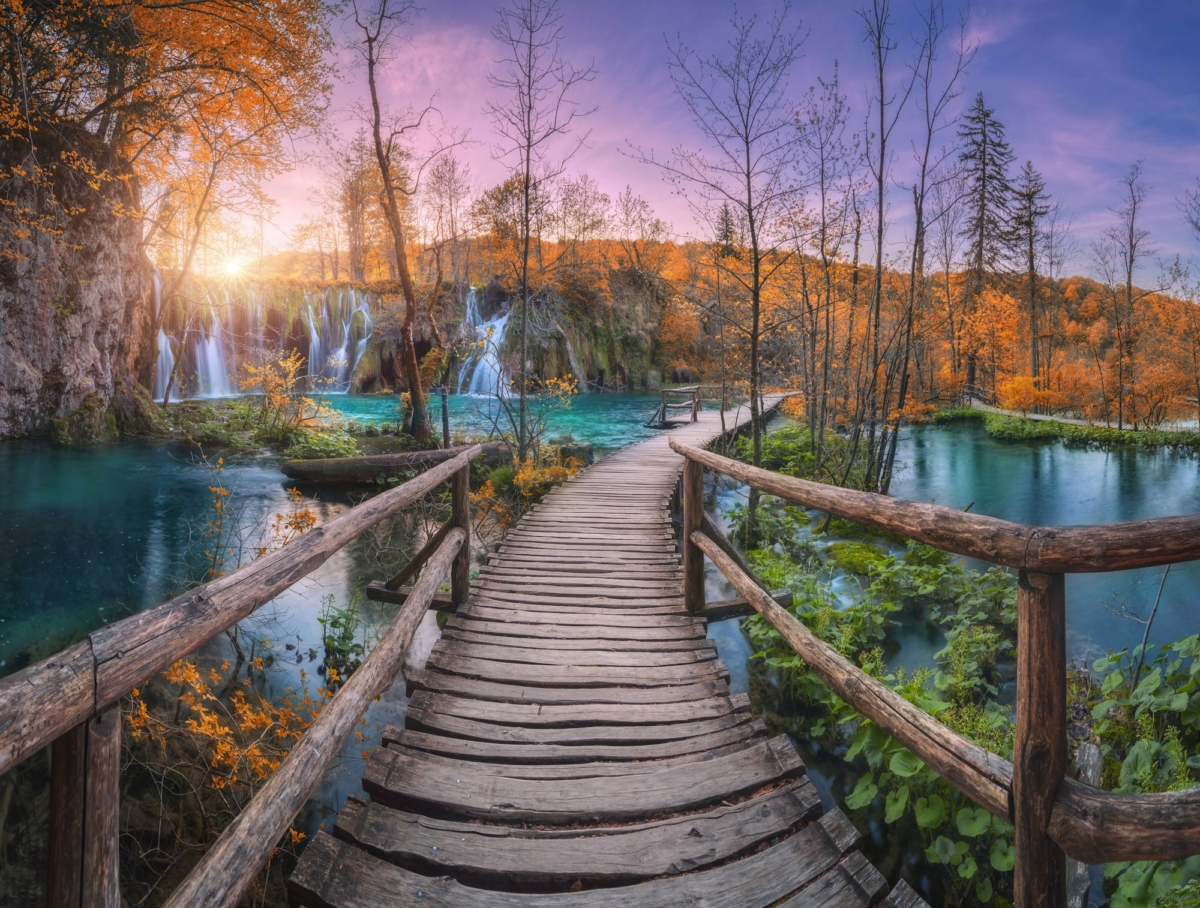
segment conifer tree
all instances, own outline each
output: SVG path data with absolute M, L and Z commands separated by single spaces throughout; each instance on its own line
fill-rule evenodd
M 1039 385 L 1040 367 L 1039 346 L 1037 253 L 1043 228 L 1043 221 L 1049 214 L 1051 209 L 1044 179 L 1028 159 L 1012 187 L 1012 205 L 1010 239 L 1014 253 L 1024 267 L 1027 284 L 1030 324 L 1031 354 L 1031 374 L 1035 387 Z
M 1011 189 L 1008 172 L 1013 160 L 1013 154 L 1005 138 L 1005 128 L 986 105 L 981 91 L 969 110 L 963 117 L 958 134 L 962 144 L 960 157 L 968 187 L 966 237 L 968 245 L 968 267 L 965 306 L 968 312 L 989 279 L 1003 264 L 1009 250 Z M 975 384 L 975 352 L 967 351 L 967 384 Z

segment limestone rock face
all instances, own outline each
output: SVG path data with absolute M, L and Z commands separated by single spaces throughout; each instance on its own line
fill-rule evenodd
M 0 274 L 0 437 L 38 431 L 78 409 L 90 395 L 121 421 L 145 418 L 146 394 L 138 394 L 139 379 L 150 375 L 154 361 L 152 268 L 141 247 L 142 227 L 139 218 L 114 214 L 114 206 L 135 210 L 137 190 L 133 179 L 103 181 L 98 191 L 75 172 L 63 169 L 52 177 L 61 236 L 39 231 L 24 235 L 10 223 L 1 225 Z M 45 211 L 43 188 L 9 179 L 6 195 L 31 211 Z M 0 149 L 0 154 L 13 161 L 13 149 Z M 12 218 L 10 207 L 0 218 Z M 40 148 L 39 158 L 46 159 L 46 149 Z

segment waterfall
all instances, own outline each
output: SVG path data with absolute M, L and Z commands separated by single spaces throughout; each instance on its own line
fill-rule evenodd
M 243 363 L 255 363 L 286 348 L 296 318 L 307 332 L 308 375 L 311 387 L 330 392 L 346 392 L 372 338 L 375 324 L 369 294 L 351 287 L 331 287 L 323 291 L 277 293 L 266 287 L 214 288 L 204 293 L 202 301 L 190 305 L 207 310 L 200 322 L 169 309 L 158 333 L 154 398 L 160 401 L 178 357 L 183 357 L 171 398 L 236 396 L 240 393 L 239 378 Z M 155 318 L 164 305 L 161 276 L 153 275 Z M 270 312 L 279 317 L 278 331 L 268 328 Z
M 466 304 L 466 314 L 463 328 L 466 339 L 477 344 L 471 355 L 463 365 L 458 377 L 457 392 L 463 393 L 465 384 L 467 394 L 479 396 L 495 396 L 507 393 L 508 377 L 500 361 L 499 353 L 506 336 L 509 313 L 500 313 L 483 322 L 479 309 L 479 292 L 473 287 L 468 293 Z
M 211 329 L 207 332 L 201 332 L 197 340 L 195 350 L 195 359 L 197 375 L 197 397 L 229 397 L 237 394 L 237 389 L 231 381 L 226 360 L 226 350 L 220 318 L 214 318 Z

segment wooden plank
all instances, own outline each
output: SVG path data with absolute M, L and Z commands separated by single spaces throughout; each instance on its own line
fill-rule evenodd
M 621 703 L 627 704 L 680 702 L 728 695 L 728 684 L 722 680 L 708 680 L 696 683 L 663 687 L 640 688 L 628 687 L 556 688 L 541 686 L 504 684 L 485 679 L 477 679 L 425 669 L 409 671 L 407 680 L 410 691 L 422 689 L 502 702 L 536 702 L 546 704 Z
M 880 903 L 879 908 L 930 908 L 927 904 L 904 880 L 900 880 L 884 901 Z
M 886 879 L 856 850 L 848 855 L 831 871 L 783 903 L 782 908 L 870 908 L 887 890 Z
M 494 723 L 520 725 L 526 727 L 562 727 L 593 724 L 632 725 L 683 723 L 726 716 L 736 713 L 749 713 L 750 705 L 748 695 L 743 694 L 670 704 L 596 704 L 558 705 L 535 702 L 518 704 L 476 700 L 421 690 L 410 699 L 409 708 L 452 716 L 479 719 Z
M 289 892 L 298 904 L 312 908 L 536 908 L 677 908 L 683 904 L 711 908 L 764 908 L 796 892 L 827 872 L 857 841 L 858 835 L 840 811 L 833 811 L 800 831 L 757 854 L 696 873 L 669 876 L 629 886 L 570 893 L 511 893 L 466 886 L 446 876 L 435 878 L 404 870 L 322 832 L 314 836 L 289 882 Z
M 736 753 L 710 761 L 666 768 L 639 778 L 637 786 L 630 786 L 617 779 L 597 779 L 586 787 L 570 781 L 486 778 L 452 771 L 409 757 L 393 748 L 376 748 L 369 754 L 362 785 L 374 801 L 393 807 L 406 808 L 423 805 L 467 817 L 515 822 L 570 824 L 622 821 L 650 818 L 663 813 L 692 810 L 749 794 L 773 782 L 803 775 L 804 766 L 787 736 L 779 736 Z
M 663 724 L 599 724 L 557 727 L 538 726 L 530 727 L 492 722 L 487 708 L 480 711 L 485 714 L 466 718 L 439 712 L 414 709 L 410 706 L 406 711 L 405 724 L 409 728 L 474 740 L 511 744 L 588 746 L 605 745 L 634 746 L 663 743 L 691 738 L 699 738 L 748 723 L 754 718 L 749 711 L 735 711 L 719 717 L 687 722 Z
M 559 650 L 478 644 L 442 638 L 431 651 L 439 657 L 469 658 L 524 663 L 543 666 L 583 667 L 606 666 L 629 668 L 675 666 L 708 662 L 716 659 L 716 650 L 711 648 L 703 649 L 671 650 L 660 652 L 633 652 L 593 649 L 589 650 Z
M 716 748 L 763 738 L 767 732 L 760 720 L 756 719 L 701 738 L 688 738 L 651 745 L 591 745 L 513 744 L 448 737 L 405 729 L 400 741 L 406 746 L 423 749 L 428 752 L 475 761 L 524 763 L 587 763 L 601 761 L 646 761 L 677 757 L 692 754 L 704 754 Z
M 758 738 L 749 738 L 706 750 L 669 757 L 638 761 L 630 760 L 601 762 L 597 761 L 565 763 L 509 763 L 470 761 L 441 755 L 412 744 L 425 734 L 389 725 L 381 735 L 385 747 L 400 747 L 409 757 L 442 765 L 455 771 L 502 778 L 576 780 L 618 776 L 627 780 L 673 766 L 710 760 L 754 746 Z
M 693 871 L 736 857 L 820 814 L 819 796 L 806 778 L 761 797 L 702 813 L 644 824 L 570 832 L 502 827 L 435 819 L 350 799 L 337 817 L 334 835 L 392 863 L 419 868 L 424 872 L 506 881 L 571 884 L 577 880 L 613 884 Z
M 589 634 L 566 637 L 547 638 L 536 636 L 517 636 L 488 633 L 477 633 L 449 626 L 442 631 L 442 639 L 494 646 L 518 647 L 554 650 L 645 652 L 655 653 L 675 650 L 712 652 L 712 657 L 716 657 L 715 642 L 706 638 L 641 640 L 596 638 Z
M 496 608 L 485 602 L 473 602 L 459 610 L 459 616 L 494 621 L 511 621 L 516 623 L 587 627 L 604 626 L 644 629 L 682 628 L 691 631 L 705 626 L 702 619 L 698 619 L 680 612 L 665 615 L 629 613 L 599 609 L 583 615 L 568 609 L 558 610 L 526 610 L 512 607 Z
M 705 629 L 701 627 L 622 627 L 618 620 L 608 624 L 560 624 L 544 622 L 525 622 L 517 620 L 481 620 L 460 615 L 447 622 L 447 629 L 483 634 L 495 639 L 501 636 L 573 640 L 647 641 L 652 643 L 672 641 L 697 642 L 705 639 Z
M 728 679 L 728 671 L 719 659 L 692 665 L 653 666 L 636 669 L 588 666 L 548 666 L 469 658 L 450 655 L 434 655 L 428 660 L 426 668 L 501 682 L 551 687 L 657 687 L 719 679 Z

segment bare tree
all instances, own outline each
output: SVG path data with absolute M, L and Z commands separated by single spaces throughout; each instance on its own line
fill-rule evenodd
M 1117 427 L 1123 430 L 1126 419 L 1126 402 L 1136 379 L 1133 369 L 1136 340 L 1136 312 L 1138 304 L 1155 291 L 1135 291 L 1133 282 L 1135 270 L 1145 258 L 1154 256 L 1156 251 L 1150 244 L 1149 231 L 1142 226 L 1141 215 L 1149 192 L 1142 176 L 1142 162 L 1135 163 L 1121 181 L 1123 198 L 1121 204 L 1113 211 L 1119 223 L 1106 229 L 1100 239 L 1093 243 L 1093 259 L 1103 278 L 1106 287 L 1107 315 L 1113 335 L 1116 360 Z
M 413 172 L 400 161 L 409 152 L 404 143 L 408 136 L 420 129 L 433 108 L 430 104 L 420 111 L 406 110 L 400 117 L 386 119 L 379 97 L 377 79 L 379 70 L 394 58 L 397 47 L 406 40 L 405 30 L 418 9 L 414 0 L 375 0 L 369 3 L 351 0 L 352 16 L 357 32 L 353 47 L 366 67 L 370 100 L 370 121 L 375 157 L 382 184 L 379 201 L 392 239 L 394 262 L 405 306 L 405 312 L 398 337 L 403 367 L 410 396 L 410 432 L 419 443 L 426 444 L 430 441 L 430 427 L 413 333 L 418 317 L 417 297 L 407 257 L 407 223 L 401 211 L 401 199 L 407 201 L 418 193 L 422 168 L 455 143 L 441 144 Z
M 857 12 L 864 23 L 864 35 L 873 63 L 873 88 L 868 98 L 866 160 L 874 185 L 875 207 L 875 259 L 869 325 L 870 370 L 865 399 L 865 420 L 862 413 L 856 419 L 851 441 L 852 454 L 848 462 L 853 464 L 865 422 L 866 432 L 866 454 L 862 484 L 869 489 L 876 488 L 879 469 L 879 431 L 886 403 L 881 407 L 879 380 L 884 351 L 881 342 L 881 323 L 886 224 L 886 197 L 892 162 L 891 136 L 913 89 L 915 78 L 912 73 L 893 94 L 888 86 L 889 60 L 898 46 L 891 36 L 892 16 L 890 0 L 872 0 Z
M 1185 219 L 1192 229 L 1197 238 L 1200 239 L 1200 178 L 1194 189 L 1185 190 L 1184 195 L 1180 201 L 1180 205 L 1184 213 Z
M 556 0 L 512 0 L 511 6 L 499 10 L 499 21 L 491 34 L 502 46 L 504 55 L 489 74 L 489 82 L 507 96 L 501 101 L 488 101 L 485 110 L 491 117 L 500 140 L 495 152 L 497 158 L 507 162 L 521 184 L 522 204 L 520 225 L 521 271 L 520 366 L 518 372 L 518 458 L 526 458 L 531 442 L 527 396 L 529 363 L 528 354 L 531 237 L 537 199 L 547 195 L 545 188 L 564 171 L 567 162 L 584 143 L 588 133 L 573 138 L 566 149 L 555 155 L 560 140 L 570 134 L 575 121 L 595 109 L 581 109 L 573 96 L 578 86 L 593 79 L 596 69 L 590 64 L 579 69 L 562 57 L 562 15 Z
M 749 299 L 748 318 L 728 325 L 745 337 L 749 347 L 749 381 L 753 464 L 761 464 L 762 416 L 762 373 L 761 348 L 764 336 L 780 326 L 764 324 L 763 298 L 770 281 L 791 256 L 790 246 L 794 233 L 789 216 L 803 191 L 796 178 L 800 135 L 795 128 L 787 81 L 804 39 L 799 24 L 789 25 L 790 7 L 786 4 L 760 28 L 757 16 L 732 15 L 728 57 L 701 57 L 680 38 L 668 46 L 668 61 L 675 88 L 709 146 L 704 152 L 677 147 L 665 162 L 639 150 L 635 156 L 660 168 L 698 215 L 717 234 L 721 233 L 722 212 L 730 212 L 740 240 L 737 255 L 719 258 L 723 270 Z M 750 511 L 752 525 L 756 501 L 752 499 Z
M 925 273 L 928 220 L 926 208 L 933 186 L 953 177 L 944 165 L 952 158 L 952 150 L 934 147 L 938 135 L 955 124 L 958 118 L 947 114 L 948 107 L 962 92 L 962 81 L 977 46 L 966 39 L 968 16 L 965 12 L 959 22 L 958 39 L 948 76 L 939 78 L 937 71 L 940 47 L 946 31 L 945 12 L 941 0 L 929 0 L 928 6 L 919 12 L 921 24 L 920 42 L 915 61 L 910 67 L 916 96 L 916 106 L 922 115 L 921 138 L 912 148 L 918 175 L 911 187 L 914 209 L 914 231 L 911 248 L 895 417 L 885 426 L 886 453 L 882 460 L 877 486 L 885 495 L 890 487 L 897 447 L 899 429 L 909 390 L 914 321 L 918 306 L 927 307 L 929 293 Z

